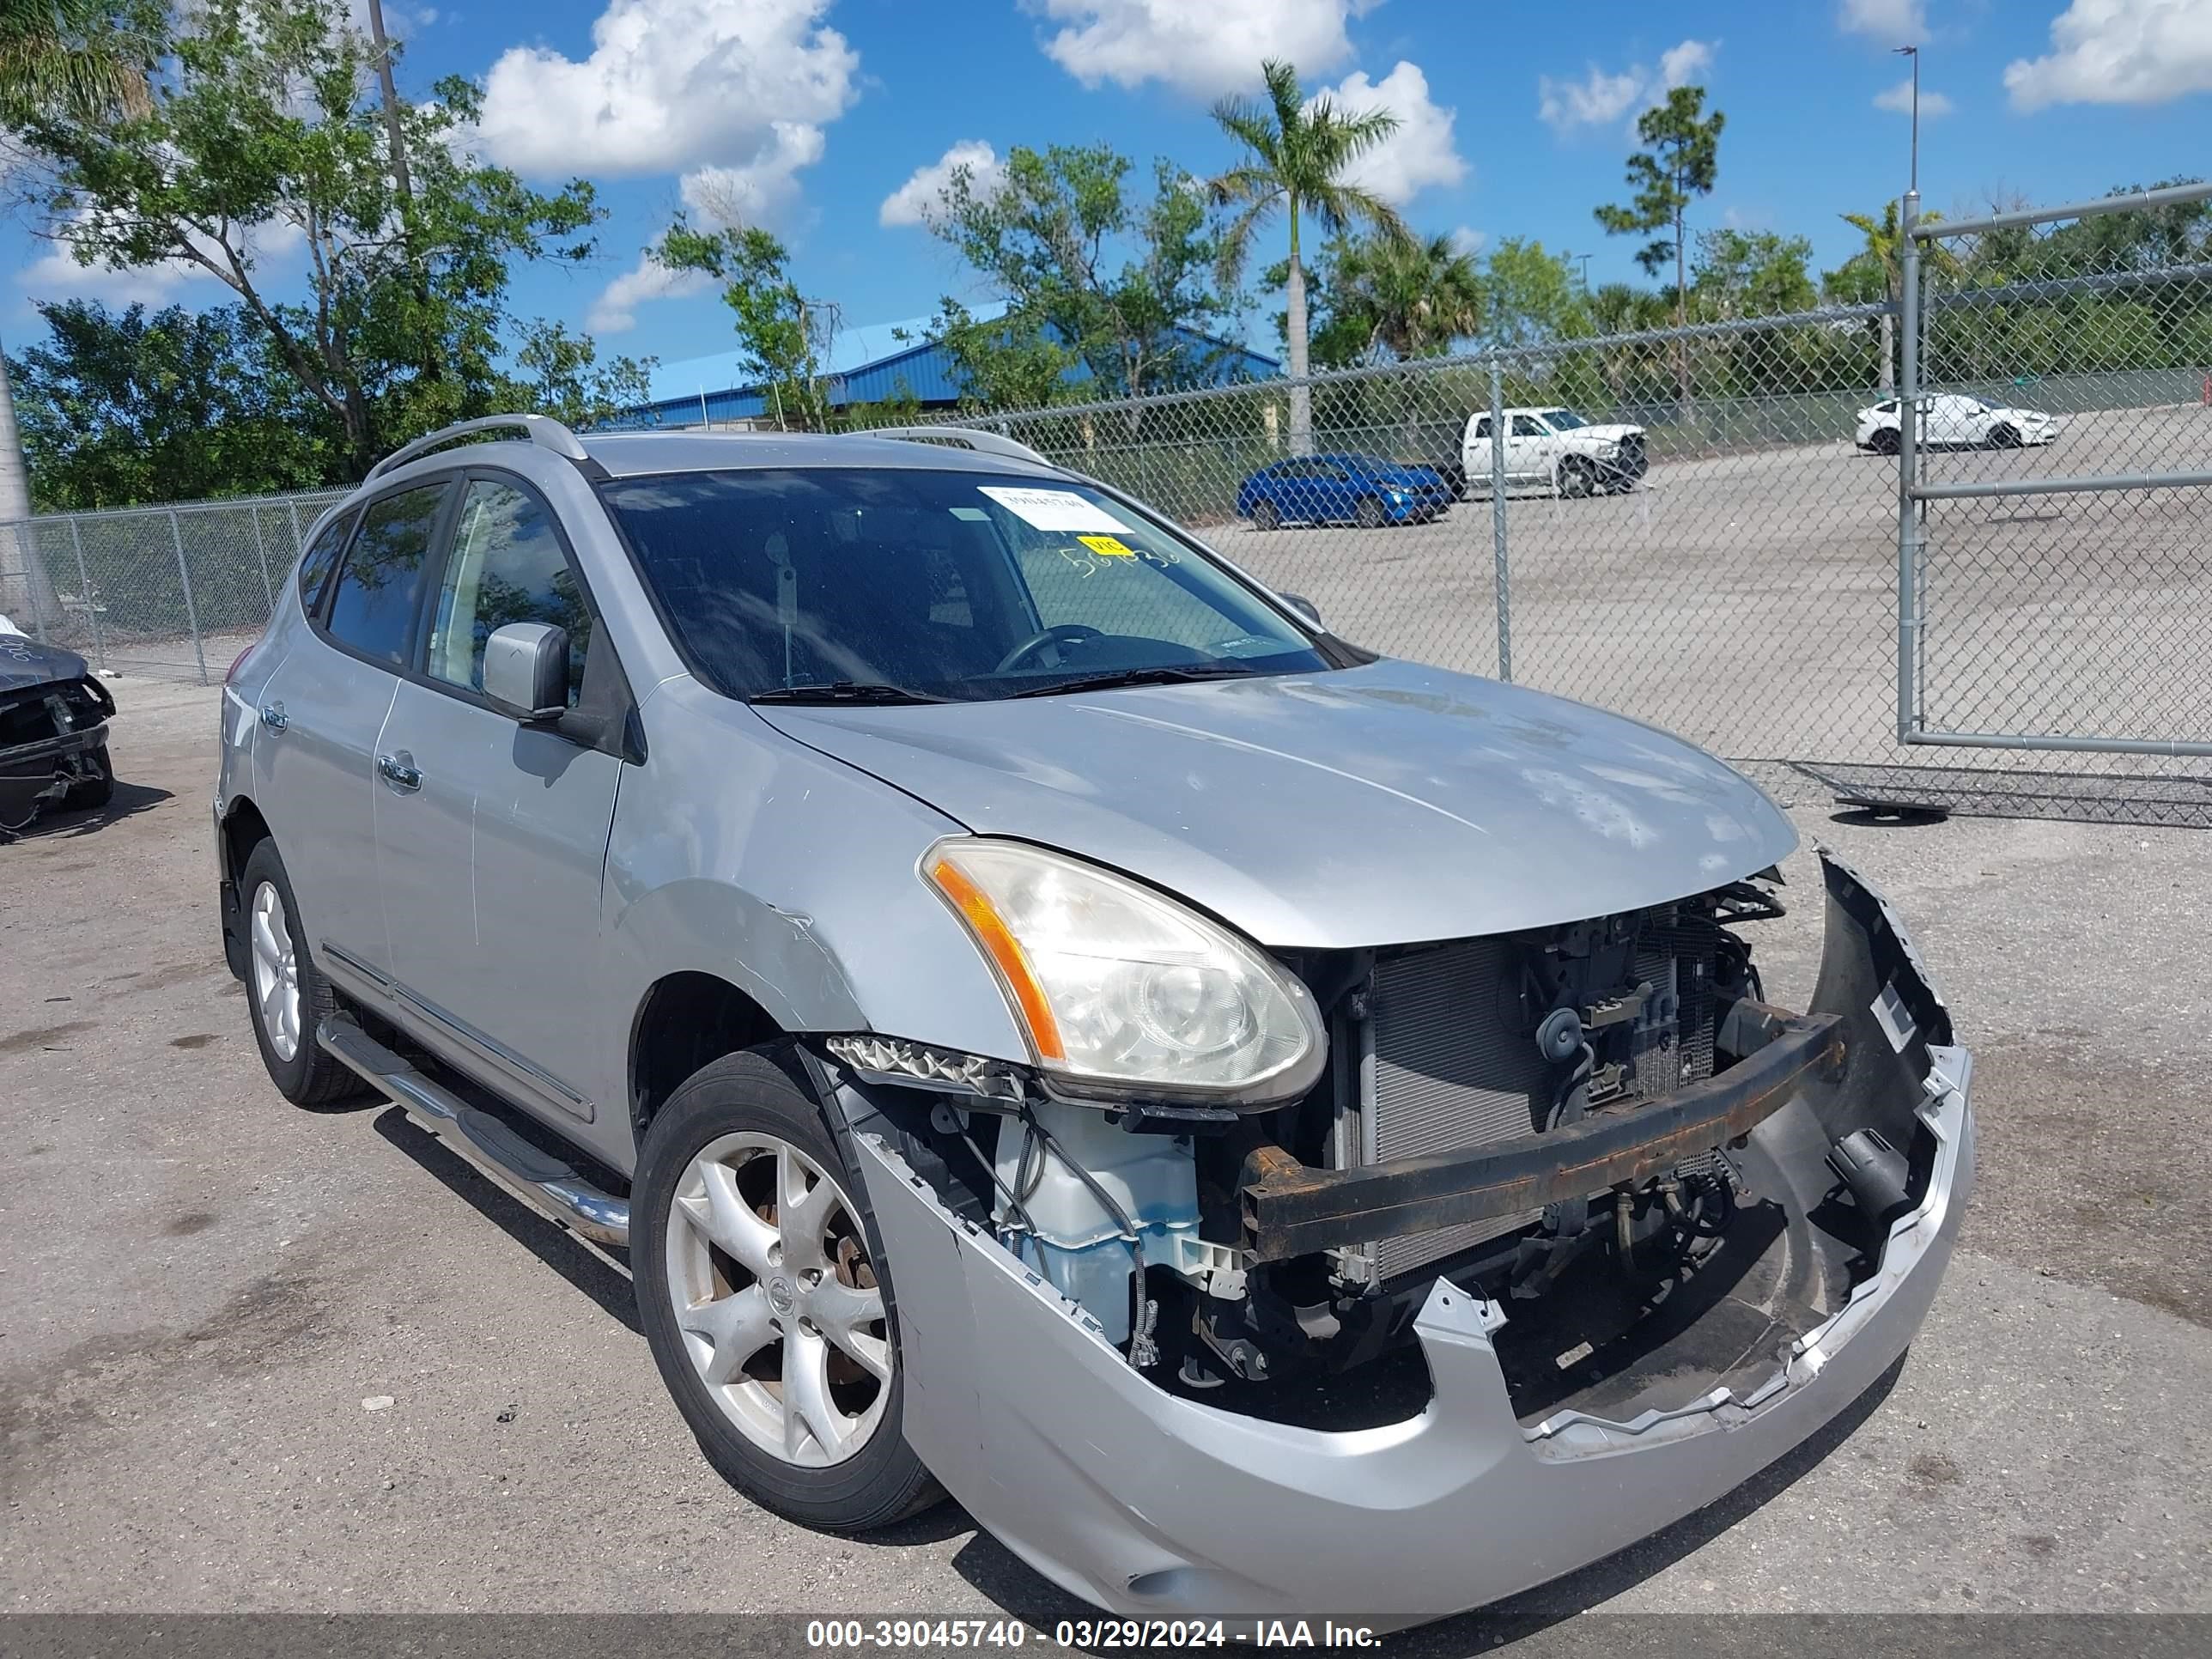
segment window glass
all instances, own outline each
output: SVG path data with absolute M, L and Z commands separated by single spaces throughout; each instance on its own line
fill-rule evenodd
M 1563 409 L 1547 410 L 1545 417 L 1555 431 L 1571 430 L 1591 424 L 1584 416 L 1572 410 Z
M 1511 417 L 1511 433 L 1513 436 L 1529 437 L 1539 437 L 1548 435 L 1547 430 L 1541 422 L 1531 416 L 1521 415 Z
M 316 608 L 330 572 L 340 556 L 356 516 L 349 512 L 339 514 L 310 545 L 299 562 L 298 586 L 303 605 L 311 615 Z
M 1313 672 L 1330 665 L 1298 628 L 1188 540 L 1087 484 L 980 472 L 843 467 L 690 473 L 610 482 L 601 490 L 677 640 L 705 679 L 728 695 L 751 697 L 848 681 L 961 700 L 1001 697 L 1119 672 L 1168 667 L 1231 672 Z
M 574 707 L 580 694 L 592 620 L 544 502 L 525 489 L 495 480 L 475 480 L 469 484 L 459 509 L 433 620 L 427 666 L 431 678 L 481 692 L 485 645 L 493 631 L 509 623 L 531 622 L 550 623 L 566 629 L 569 644 L 569 703 Z
M 362 515 L 361 530 L 346 557 L 333 598 L 327 625 L 331 635 L 367 657 L 399 667 L 405 663 L 432 537 L 447 485 L 441 483 L 397 493 L 370 504 Z
M 1473 435 L 1476 440 L 1486 440 L 1491 437 L 1491 418 L 1486 416 L 1478 418 L 1474 426 Z

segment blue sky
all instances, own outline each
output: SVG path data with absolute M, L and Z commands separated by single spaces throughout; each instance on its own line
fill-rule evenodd
M 1923 44 L 1921 185 L 1927 205 L 1956 214 L 2002 197 L 2060 203 L 2212 163 L 2212 0 L 1714 0 L 1698 4 L 1449 0 L 545 0 L 527 8 L 387 0 L 410 91 L 457 71 L 488 87 L 483 149 L 533 179 L 592 178 L 611 210 L 602 260 L 582 270 L 520 274 L 515 308 L 593 330 L 605 349 L 678 359 L 728 349 L 727 317 L 711 294 L 670 293 L 639 255 L 684 204 L 767 223 L 791 244 L 802 284 L 860 324 L 920 315 L 945 294 L 985 297 L 913 214 L 950 152 L 988 164 L 1017 144 L 1103 142 L 1209 173 L 1233 159 L 1206 113 L 1222 93 L 1250 88 L 1262 56 L 1289 56 L 1311 87 L 1398 111 L 1404 127 L 1368 177 L 1423 230 L 1540 239 L 1549 250 L 1587 253 L 1593 282 L 1633 277 L 1632 240 L 1599 234 L 1590 209 L 1619 198 L 1634 115 L 1674 81 L 1698 82 L 1728 115 L 1717 189 L 1695 221 L 1808 234 L 1825 267 L 1852 249 L 1840 212 L 1875 210 L 1904 182 L 1908 123 L 1891 104 L 1907 70 L 1891 46 Z M 204 277 L 78 271 L 18 225 L 6 230 L 15 291 L 0 313 L 11 345 L 37 330 L 29 300 L 70 295 L 217 304 L 226 295 Z M 1272 326 L 1255 310 L 1255 343 L 1271 349 Z

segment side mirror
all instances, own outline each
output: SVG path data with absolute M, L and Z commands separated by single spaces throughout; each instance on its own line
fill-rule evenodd
M 486 643 L 483 666 L 483 690 L 489 701 L 503 713 L 529 723 L 555 720 L 568 711 L 568 638 L 565 629 L 544 623 L 519 623 L 504 625 L 491 633 Z
M 1279 599 L 1317 629 L 1323 628 L 1324 624 L 1317 607 L 1313 601 L 1304 596 L 1288 592 L 1279 592 Z

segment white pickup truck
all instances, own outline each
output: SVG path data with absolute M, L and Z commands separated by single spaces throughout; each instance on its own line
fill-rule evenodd
M 1613 489 L 1626 490 L 1643 477 L 1648 465 L 1645 431 L 1633 424 L 1594 422 L 1572 410 L 1557 406 L 1514 408 L 1504 410 L 1504 465 L 1506 485 L 1542 484 L 1559 497 L 1586 496 Z M 1493 475 L 1492 414 L 1482 410 L 1468 416 L 1462 451 L 1468 495 L 1486 494 Z

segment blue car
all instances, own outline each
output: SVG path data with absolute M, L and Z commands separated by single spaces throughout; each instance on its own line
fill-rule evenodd
M 1262 468 L 1245 479 L 1239 489 L 1236 512 L 1259 530 L 1271 530 L 1286 523 L 1350 523 L 1370 528 L 1427 521 L 1443 515 L 1455 497 L 1450 484 L 1435 470 L 1354 453 L 1330 453 L 1291 458 Z

